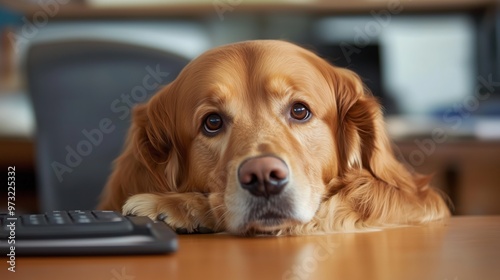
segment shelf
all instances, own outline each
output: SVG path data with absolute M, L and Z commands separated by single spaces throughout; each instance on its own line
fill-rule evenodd
M 322 14 L 357 13 L 368 13 L 372 11 L 379 12 L 386 9 L 392 14 L 414 12 L 434 12 L 467 11 L 485 9 L 496 5 L 496 0 L 439 0 L 401 1 L 393 0 L 389 1 L 375 0 L 346 0 L 330 1 L 326 0 L 310 1 L 280 1 L 273 3 L 269 3 L 262 1 L 244 1 L 229 8 L 224 14 L 251 13 L 299 13 Z M 215 4 L 226 5 L 231 2 L 225 0 L 195 3 L 181 3 L 176 1 L 172 3 L 121 6 L 113 5 L 95 5 L 82 1 L 73 0 L 67 4 L 58 6 L 58 12 L 50 18 L 57 19 L 81 19 L 104 18 L 152 18 L 175 17 L 204 17 L 208 16 L 217 17 Z M 36 13 L 45 10 L 37 2 L 25 0 L 10 1 L 0 0 L 1 4 L 30 18 Z

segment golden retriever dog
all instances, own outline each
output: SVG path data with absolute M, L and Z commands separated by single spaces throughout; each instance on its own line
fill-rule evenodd
M 384 126 L 381 107 L 353 71 L 332 66 L 312 52 L 287 42 L 267 40 L 241 42 L 219 47 L 206 52 L 188 64 L 174 81 L 166 86 L 146 103 L 134 108 L 133 121 L 124 150 L 117 160 L 101 199 L 100 209 L 120 210 L 125 214 L 144 216 L 163 221 L 181 233 L 214 231 L 245 235 L 258 234 L 293 235 L 350 231 L 401 225 L 420 224 L 449 217 L 449 211 L 444 199 L 428 185 L 429 179 L 409 172 L 395 157 Z

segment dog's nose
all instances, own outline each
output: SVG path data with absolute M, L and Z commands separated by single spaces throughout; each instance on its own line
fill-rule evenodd
M 257 157 L 246 160 L 240 165 L 238 173 L 239 181 L 241 186 L 255 196 L 263 196 L 267 197 L 278 194 L 282 191 L 288 182 L 289 178 L 289 171 L 287 165 L 279 158 L 271 156 L 265 156 L 261 157 Z

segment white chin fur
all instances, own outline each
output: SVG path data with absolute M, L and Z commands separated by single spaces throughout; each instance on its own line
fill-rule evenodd
M 311 198 L 311 191 L 302 191 L 299 196 L 299 192 L 296 188 L 290 187 L 285 195 L 291 198 L 293 207 L 291 210 L 292 214 L 289 218 L 282 223 L 277 225 L 266 225 L 259 221 L 248 221 L 248 217 L 250 209 L 250 205 L 251 194 L 242 189 L 239 189 L 234 193 L 225 197 L 226 206 L 229 213 L 226 217 L 226 223 L 227 229 L 230 233 L 239 234 L 244 233 L 250 229 L 265 232 L 275 231 L 285 228 L 294 224 L 304 224 L 312 220 L 319 204 L 319 197 L 315 197 Z

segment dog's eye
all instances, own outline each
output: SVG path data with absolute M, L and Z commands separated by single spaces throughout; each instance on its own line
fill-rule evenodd
M 203 127 L 206 133 L 211 134 L 217 133 L 222 127 L 223 125 L 223 121 L 221 116 L 217 114 L 213 113 L 213 114 L 208 115 L 205 119 Z
M 292 118 L 298 120 L 302 121 L 306 120 L 310 118 L 311 114 L 310 110 L 303 104 L 301 103 L 294 103 L 292 107 L 290 113 Z

